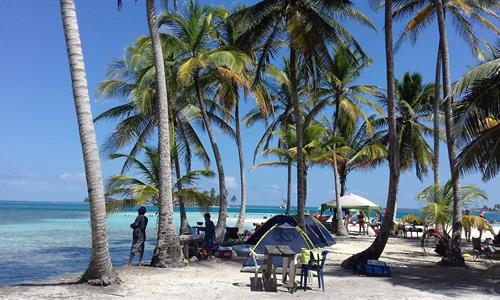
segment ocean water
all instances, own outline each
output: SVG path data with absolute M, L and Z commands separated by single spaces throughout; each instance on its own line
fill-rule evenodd
M 90 255 L 90 227 L 88 204 L 25 202 L 0 202 L 0 244 L 3 248 L 0 252 L 0 285 L 9 285 L 51 279 L 57 279 L 72 274 L 83 272 L 87 266 Z M 136 214 L 135 210 L 112 214 L 108 218 L 108 229 L 111 257 L 114 266 L 124 266 L 127 262 L 131 240 L 131 231 L 129 224 L 134 221 Z M 251 206 L 247 208 L 246 223 L 247 228 L 253 228 L 253 223 L 283 213 L 283 209 L 277 207 Z M 149 225 L 147 229 L 147 239 L 144 261 L 150 261 L 155 242 L 155 229 L 156 225 L 153 208 L 149 208 L 147 215 L 149 219 Z M 204 212 L 196 208 L 188 208 L 187 214 L 191 227 L 202 221 Z M 239 207 L 229 207 L 228 212 L 228 226 L 234 226 L 238 216 Z M 418 213 L 418 210 L 408 210 L 402 209 L 398 211 L 398 217 L 411 213 Z M 500 214 L 489 213 L 486 218 L 500 220 Z M 214 223 L 217 218 L 217 209 L 210 209 Z M 179 215 L 176 208 L 175 213 L 175 222 L 179 225 Z M 315 208 L 310 208 L 309 213 L 315 213 Z

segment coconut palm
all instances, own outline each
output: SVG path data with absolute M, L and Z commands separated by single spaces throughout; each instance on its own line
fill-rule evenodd
M 216 92 L 220 100 L 222 105 L 230 111 L 234 111 L 234 123 L 235 138 L 238 151 L 240 179 L 240 191 L 241 203 L 240 210 L 237 222 L 237 226 L 240 232 L 244 230 L 246 203 L 246 179 L 243 154 L 243 148 L 240 127 L 240 92 L 239 94 L 240 87 L 244 87 L 244 93 L 254 98 L 259 111 L 262 115 L 267 117 L 272 109 L 265 85 L 261 82 L 254 80 L 255 76 L 253 68 L 247 67 L 243 72 L 248 82 L 255 82 L 249 89 L 246 84 L 242 85 L 232 80 L 220 80 Z M 246 51 L 238 44 L 239 28 L 236 24 L 229 19 L 229 13 L 226 11 L 221 14 L 219 24 L 215 27 L 219 36 L 219 43 L 223 46 L 244 52 Z
M 216 242 L 222 242 L 224 235 L 227 217 L 227 201 L 225 177 L 223 164 L 216 138 L 208 114 L 207 98 L 210 94 L 211 85 L 219 80 L 229 80 L 240 85 L 248 85 L 243 74 L 244 67 L 249 64 L 250 58 L 242 52 L 226 47 L 211 48 L 216 41 L 216 31 L 214 25 L 214 20 L 225 11 L 216 10 L 193 3 L 189 3 L 185 14 L 173 13 L 164 13 L 159 20 L 159 25 L 166 25 L 170 30 L 163 34 L 169 38 L 179 51 L 180 66 L 177 75 L 181 84 L 194 89 L 203 123 L 209 137 L 217 167 L 219 183 L 219 214 L 216 229 Z
M 377 119 L 375 115 L 369 116 L 368 121 L 355 125 L 349 118 L 345 118 L 340 115 L 338 124 L 337 135 L 342 139 L 340 145 L 344 145 L 350 149 L 344 155 L 344 159 L 338 162 L 337 168 L 338 168 L 340 188 L 340 196 L 344 196 L 346 191 L 347 183 L 347 178 L 350 173 L 357 170 L 368 170 L 376 167 L 383 163 L 387 157 L 387 150 L 384 145 L 384 141 L 387 134 L 386 130 L 378 130 L 374 132 L 368 128 L 372 127 L 376 129 L 383 120 Z M 332 124 L 329 121 L 326 126 L 331 133 Z
M 331 135 L 329 141 L 332 147 L 331 156 L 326 156 L 332 159 L 331 165 L 334 172 L 334 179 L 336 206 L 337 230 L 337 235 L 348 235 L 347 229 L 343 226 L 342 217 L 342 209 L 339 200 L 341 194 L 339 190 L 339 182 L 336 145 L 334 141 L 337 137 L 338 122 L 342 111 L 344 117 L 352 118 L 353 122 L 357 123 L 358 119 L 362 118 L 366 119 L 365 114 L 360 110 L 360 105 L 364 105 L 373 108 L 382 114 L 381 109 L 370 101 L 364 98 L 365 95 L 374 96 L 378 96 L 378 90 L 375 86 L 367 85 L 356 85 L 352 83 L 359 78 L 363 69 L 370 65 L 372 61 L 366 58 L 358 52 L 353 53 L 349 47 L 345 45 L 339 45 L 334 51 L 331 65 L 325 70 L 323 86 L 318 93 L 322 98 L 311 110 L 304 122 L 306 127 L 309 121 L 327 105 L 332 103 L 335 108 L 331 130 Z M 369 130 L 371 125 L 368 123 Z
M 447 184 L 437 187 L 433 185 L 427 187 L 416 196 L 416 199 L 421 202 L 424 206 L 422 209 L 422 215 L 427 224 L 432 224 L 439 228 L 443 228 L 445 233 L 448 233 L 452 215 L 453 197 L 451 182 L 449 180 Z M 464 207 L 468 208 L 472 204 L 477 201 L 484 201 L 488 200 L 486 193 L 477 187 L 472 185 L 461 186 L 461 198 L 464 203 Z M 466 216 L 463 217 L 468 220 L 466 225 L 481 227 L 480 222 L 476 222 L 473 218 L 465 218 Z
M 482 175 L 483 181 L 488 181 L 497 175 L 500 168 L 500 149 L 498 143 L 498 139 L 500 135 L 500 109 L 498 101 L 500 93 L 500 40 L 494 49 L 492 47 L 492 53 L 487 62 L 474 68 L 465 74 L 454 86 L 454 91 L 456 95 L 465 94 L 464 98 L 456 104 L 455 115 L 456 125 L 458 129 L 457 135 L 459 144 L 464 146 L 456 160 L 461 173 L 466 173 L 474 171 L 479 171 Z
M 272 66 L 267 66 L 266 71 L 263 76 L 270 93 L 270 97 L 272 100 L 272 107 L 269 115 L 265 115 L 260 107 L 256 107 L 250 110 L 245 116 L 243 120 L 244 124 L 249 127 L 259 122 L 264 124 L 265 128 L 261 137 L 255 148 L 253 162 L 255 165 L 256 156 L 261 152 L 265 151 L 270 148 L 270 144 L 277 135 L 275 133 L 281 130 L 286 130 L 288 126 L 294 124 L 293 111 L 293 106 L 290 93 L 291 88 L 289 79 L 290 71 L 289 63 L 287 59 L 283 59 L 283 70 L 276 69 Z M 284 156 L 287 168 L 287 193 L 285 214 L 289 214 L 291 205 L 292 162 L 293 158 Z M 305 79 L 305 72 L 298 72 L 297 77 L 297 87 L 299 99 L 305 98 L 309 96 L 310 92 Z M 286 142 L 278 138 L 276 148 L 289 149 L 292 145 L 283 144 Z M 296 69 L 303 70 L 301 68 Z
M 158 123 L 156 104 L 154 61 L 150 46 L 150 40 L 146 37 L 140 37 L 133 46 L 128 48 L 123 58 L 114 61 L 110 66 L 106 80 L 101 83 L 98 90 L 98 95 L 102 98 L 122 98 L 128 101 L 124 104 L 115 106 L 97 116 L 94 121 L 106 120 L 119 121 L 115 128 L 104 143 L 103 150 L 109 153 L 113 153 L 126 146 L 132 146 L 128 157 L 135 157 L 143 144 L 147 142 L 153 135 Z M 170 127 L 173 131 L 172 150 L 172 158 L 175 167 L 177 180 L 181 178 L 181 160 L 183 161 L 185 171 L 190 171 L 193 156 L 199 158 L 207 169 L 210 162 L 209 157 L 202 142 L 194 128 L 194 124 L 199 123 L 200 117 L 199 111 L 195 105 L 189 90 L 183 89 L 178 83 L 176 79 L 177 74 L 176 53 L 174 49 L 165 46 L 163 54 L 167 62 L 165 70 L 168 78 L 168 89 L 170 97 L 169 105 L 170 121 Z M 186 233 L 189 227 L 183 199 L 179 199 L 179 212 L 181 216 L 180 233 Z M 226 123 L 210 111 L 209 116 L 217 125 L 229 127 Z M 122 166 L 122 174 L 128 170 L 130 162 L 127 158 Z
M 442 72 L 444 104 L 446 140 L 447 144 L 451 177 L 454 193 L 453 233 L 453 237 L 450 244 L 450 255 L 442 262 L 446 264 L 459 265 L 465 264 L 460 249 L 462 209 L 461 210 L 459 173 L 456 166 L 456 155 L 455 142 L 453 132 L 454 128 L 453 119 L 453 113 L 451 91 L 451 84 L 448 46 L 445 17 L 445 13 L 453 16 L 459 33 L 466 38 L 466 40 L 471 46 L 474 52 L 478 57 L 482 58 L 483 54 L 478 45 L 478 40 L 473 31 L 473 26 L 466 18 L 470 16 L 473 20 L 498 34 L 500 32 L 495 25 L 486 19 L 483 15 L 488 15 L 494 18 L 499 19 L 494 9 L 498 8 L 497 1 L 487 0 L 433 0 L 430 2 L 423 0 L 418 1 L 407 1 L 395 2 L 396 6 L 403 3 L 403 6 L 396 8 L 397 16 L 403 16 L 411 14 L 418 11 L 413 22 L 411 20 L 402 36 L 412 36 L 415 41 L 419 31 L 421 31 L 429 23 L 434 14 L 436 14 L 439 33 L 439 45 L 438 66 L 441 59 Z
M 302 115 L 298 96 L 297 63 L 301 61 L 310 78 L 314 78 L 318 71 L 328 58 L 328 43 L 338 44 L 343 42 L 356 48 L 361 51 L 359 45 L 354 38 L 343 25 L 339 22 L 339 18 L 347 18 L 358 22 L 369 27 L 373 27 L 368 18 L 354 8 L 350 1 L 333 1 L 322 0 L 318 1 L 298 0 L 263 0 L 234 14 L 234 18 L 244 30 L 243 34 L 239 37 L 242 47 L 255 50 L 257 59 L 257 78 L 271 57 L 275 56 L 280 45 L 287 44 L 289 49 L 290 75 L 289 79 L 291 88 L 290 93 L 297 133 L 297 196 L 298 200 L 297 206 L 299 225 L 304 228 L 304 210 L 306 202 L 306 193 L 303 150 L 304 145 L 302 129 Z
M 472 23 L 476 23 L 493 32 L 500 33 L 494 24 L 486 18 L 488 16 L 498 20 L 498 17 L 494 6 L 496 1 L 484 0 L 476 1 L 478 0 L 447 0 L 443 4 L 446 11 L 453 20 L 460 34 L 476 56 L 482 60 L 486 55 L 480 47 L 479 39 L 474 32 Z M 405 0 L 396 2 L 394 17 L 398 19 L 403 19 L 409 16 L 410 18 L 398 41 L 398 45 L 408 38 L 415 44 L 419 34 L 430 22 L 434 18 L 436 11 L 434 2 L 430 0 L 425 0 L 415 1 Z M 439 166 L 439 124 L 440 88 L 441 68 L 442 64 L 441 57 L 441 48 L 439 45 L 436 65 L 434 115 L 434 146 L 433 153 L 434 183 L 439 186 L 440 182 Z
M 423 84 L 421 75 L 417 73 L 412 73 L 406 72 L 401 81 L 396 81 L 397 120 L 400 149 L 400 166 L 403 172 L 415 166 L 416 175 L 418 179 L 423 180 L 423 176 L 427 174 L 429 166 L 432 166 L 432 151 L 425 138 L 433 135 L 433 129 L 426 124 L 433 119 L 434 87 L 432 84 Z M 440 113 L 437 117 L 441 117 Z
M 89 98 L 84 62 L 75 7 L 73 0 L 60 0 L 60 6 L 70 70 L 74 101 L 77 117 L 80 139 L 82 148 L 88 193 L 92 239 L 92 253 L 89 266 L 80 280 L 99 285 L 108 285 L 118 282 L 118 276 L 113 269 L 109 253 L 109 248 L 106 224 L 104 189 L 102 179 L 99 156 Z
M 159 207 L 159 153 L 157 148 L 144 146 L 140 148 L 144 150 L 144 161 L 126 154 L 111 154 L 110 159 L 126 159 L 130 161 L 131 169 L 137 172 L 135 175 L 114 175 L 109 178 L 106 185 L 106 195 L 108 199 L 106 207 L 109 212 L 113 212 L 147 204 Z M 185 175 L 176 180 L 173 186 L 175 187 L 172 191 L 174 202 L 180 203 L 180 199 L 190 199 L 185 205 L 192 205 L 200 207 L 207 207 L 212 204 L 209 196 L 202 192 L 197 191 L 194 187 L 195 182 L 202 177 L 209 177 L 213 176 L 213 172 L 206 170 L 191 170 Z
M 356 267 L 359 262 L 364 262 L 369 259 L 378 259 L 383 251 L 393 228 L 393 221 L 397 196 L 400 175 L 399 154 L 396 107 L 395 90 L 394 63 L 393 32 L 393 21 L 392 0 L 385 1 L 384 16 L 385 47 L 386 57 L 387 103 L 388 129 L 388 150 L 389 172 L 389 182 L 385 216 L 383 216 L 382 225 L 380 230 L 371 246 L 365 250 L 350 257 L 341 264 L 343 268 L 352 269 Z

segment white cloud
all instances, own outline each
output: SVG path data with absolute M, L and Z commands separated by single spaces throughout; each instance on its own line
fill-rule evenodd
M 227 189 L 235 189 L 239 187 L 239 185 L 235 177 L 229 176 L 225 176 L 226 186 Z
M 60 175 L 60 179 L 66 182 L 71 183 L 80 183 L 85 181 L 85 173 L 64 173 Z
M 274 184 L 273 183 L 270 187 L 273 189 L 277 190 L 281 189 L 280 188 L 278 185 Z

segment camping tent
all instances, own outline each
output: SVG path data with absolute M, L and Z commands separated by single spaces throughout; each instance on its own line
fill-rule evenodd
M 279 224 L 275 224 L 267 231 L 262 236 L 258 242 L 253 247 L 254 251 L 259 254 L 264 254 L 265 246 L 268 245 L 286 245 L 296 252 L 300 253 L 301 248 L 311 249 L 315 247 L 312 242 L 308 237 L 305 232 L 298 227 L 287 223 Z M 244 262 L 242 271 L 251 271 L 255 266 L 254 262 L 251 256 L 248 256 L 245 262 Z M 282 267 L 283 262 L 281 257 L 273 257 L 273 265 L 276 267 Z M 262 265 L 263 261 L 259 260 L 258 264 Z
M 313 217 L 309 215 L 305 215 L 306 234 L 316 248 L 329 246 L 334 244 L 335 242 L 332 236 L 326 228 L 318 220 Z M 247 240 L 247 244 L 256 245 L 261 239 L 274 225 L 287 224 L 294 226 L 298 226 L 298 221 L 296 216 L 288 215 L 276 215 L 267 221 Z
M 379 206 L 367 199 L 357 195 L 353 194 L 349 194 L 341 197 L 339 199 L 342 209 L 360 209 L 367 212 L 369 215 L 370 210 L 380 210 Z M 329 209 L 336 209 L 336 200 L 331 200 L 321 205 L 321 213 Z

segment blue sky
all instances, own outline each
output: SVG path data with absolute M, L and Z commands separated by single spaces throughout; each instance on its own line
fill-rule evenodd
M 0 163 L 0 200 L 48 201 L 82 201 L 86 195 L 82 157 L 71 90 L 70 80 L 58 1 L 6 0 L 0 2 Z M 124 1 L 123 9 L 118 13 L 115 0 L 76 0 L 78 17 L 93 111 L 95 115 L 117 104 L 119 100 L 96 100 L 95 93 L 98 83 L 104 80 L 107 66 L 113 59 L 121 56 L 124 50 L 139 36 L 147 33 L 144 2 Z M 286 195 L 286 169 L 262 168 L 250 172 L 254 148 L 262 132 L 261 126 L 243 129 L 243 133 L 248 184 L 249 205 L 278 205 Z M 375 12 L 368 8 L 366 1 L 354 1 L 358 8 L 372 19 L 379 31 L 373 32 L 354 24 L 346 24 L 375 63 L 362 75 L 360 82 L 385 87 L 385 66 L 382 11 Z M 406 43 L 396 54 L 396 73 L 399 78 L 405 71 L 420 72 L 427 82 L 433 81 L 436 54 L 437 34 L 435 24 L 431 24 L 429 30 L 425 31 L 416 46 Z M 385 206 L 388 177 L 388 167 L 384 165 L 372 171 L 352 173 L 348 179 L 348 191 L 362 195 Z M 308 206 L 317 206 L 322 202 L 333 198 L 333 185 L 331 168 L 313 168 L 309 173 Z M 452 31 L 451 23 L 449 28 L 451 71 L 452 79 L 456 80 L 470 67 L 477 63 L 460 37 Z M 230 197 L 235 193 L 239 199 L 238 187 L 239 183 L 238 162 L 234 143 L 218 132 L 218 140 L 224 161 Z M 417 180 L 413 171 L 402 174 L 399 192 L 399 207 L 419 207 L 414 196 L 433 180 L 430 176 L 422 183 Z M 462 183 L 475 184 L 486 190 L 490 197 L 490 204 L 500 203 L 500 187 L 496 184 L 498 178 L 483 184 L 476 173 L 462 178 Z M 120 169 L 120 163 L 102 158 L 103 177 L 118 173 Z M 113 124 L 108 122 L 96 124 L 97 137 L 100 145 L 111 131 Z M 441 166 L 443 180 L 449 177 L 446 152 L 443 144 Z M 250 4 L 254 1 L 210 1 L 215 5 L 236 5 L 240 3 Z M 216 186 L 215 178 L 200 182 L 201 189 L 209 189 Z M 492 40 L 492 35 L 482 30 L 477 30 L 482 38 Z M 249 102 L 242 107 L 243 113 L 251 107 L 253 103 Z M 395 35 L 401 31 L 401 23 L 395 26 Z

